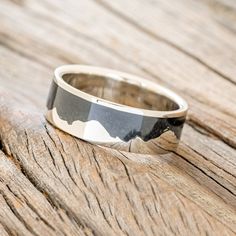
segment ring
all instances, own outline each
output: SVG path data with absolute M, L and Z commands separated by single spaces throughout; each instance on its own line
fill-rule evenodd
M 133 75 L 118 71 L 97 67 L 82 65 L 64 65 L 56 69 L 49 94 L 47 104 L 48 109 L 46 115 L 47 120 L 55 126 L 64 131 L 76 137 L 94 144 L 129 152 L 147 154 L 158 154 L 176 150 L 178 145 L 188 108 L 188 106 L 184 99 L 173 92 L 155 83 Z

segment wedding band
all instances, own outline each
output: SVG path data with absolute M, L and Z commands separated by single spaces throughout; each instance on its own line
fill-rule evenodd
M 47 104 L 48 109 L 46 115 L 47 120 L 55 126 L 64 131 L 74 136 L 91 143 L 116 149 L 136 153 L 150 154 L 165 153 L 169 151 L 173 151 L 177 148 L 188 109 L 186 101 L 170 90 L 163 87 L 155 83 L 130 74 L 104 68 L 81 65 L 64 65 L 56 69 L 49 94 Z

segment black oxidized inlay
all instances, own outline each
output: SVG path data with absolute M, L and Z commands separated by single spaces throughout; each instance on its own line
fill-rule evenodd
M 61 88 L 53 81 L 50 92 L 47 104 L 48 109 L 50 110 L 56 107 L 59 117 L 63 120 L 68 122 L 68 124 L 72 124 L 73 122 L 78 120 L 84 122 L 92 120 L 96 120 L 106 129 L 110 136 L 114 138 L 118 137 L 124 141 L 128 141 L 133 138 L 137 136 L 146 141 L 159 137 L 163 133 L 169 130 L 173 131 L 178 138 L 180 138 L 181 132 L 185 119 L 185 117 L 175 118 L 160 118 L 145 116 L 140 115 L 121 111 L 101 105 L 93 103 L 72 94 L 65 90 Z

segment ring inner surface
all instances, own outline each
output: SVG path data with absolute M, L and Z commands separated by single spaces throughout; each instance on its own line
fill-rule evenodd
M 163 111 L 171 111 L 179 109 L 179 105 L 164 95 L 158 94 L 152 91 L 147 89 L 125 81 L 119 80 L 114 79 L 110 77 L 79 73 L 69 73 L 62 76 L 63 80 L 72 86 L 86 93 L 106 100 L 124 105 L 142 109 L 150 110 Z

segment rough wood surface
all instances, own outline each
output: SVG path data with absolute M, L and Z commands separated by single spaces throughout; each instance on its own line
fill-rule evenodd
M 173 235 L 236 235 L 236 76 L 236 46 L 235 23 L 236 3 L 232 0 L 181 0 L 175 1 L 153 0 L 111 1 L 105 0 L 71 1 L 59 1 L 1 0 L 0 7 L 0 144 L 0 235 Z M 166 155 L 136 155 L 98 147 L 79 140 L 56 129 L 46 122 L 44 116 L 46 99 L 53 70 L 56 66 L 68 63 L 79 63 L 97 65 L 118 69 L 143 76 L 169 87 L 185 97 L 190 106 L 188 120 L 183 132 L 182 141 L 177 151 Z

